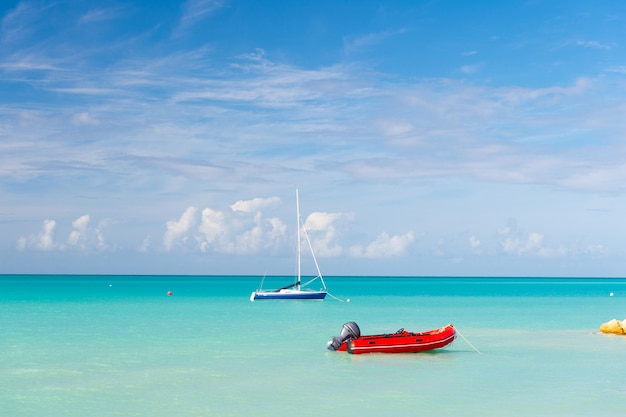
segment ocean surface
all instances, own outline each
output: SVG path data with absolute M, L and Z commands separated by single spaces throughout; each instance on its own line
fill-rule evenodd
M 262 277 L 116 276 L 0 276 L 0 415 L 9 417 L 190 416 L 320 416 L 324 415 L 387 416 L 622 416 L 626 414 L 626 337 L 598 333 L 599 326 L 608 320 L 626 318 L 626 279 L 573 279 L 325 277 L 332 296 L 323 301 L 249 301 L 250 293 L 258 287 Z M 390 333 L 402 328 L 418 332 L 453 323 L 461 334 L 451 346 L 435 352 L 390 355 L 380 354 L 358 355 L 328 351 L 325 343 L 349 321 L 356 321 L 363 334 Z M 289 284 L 289 277 L 266 277 L 264 288 Z

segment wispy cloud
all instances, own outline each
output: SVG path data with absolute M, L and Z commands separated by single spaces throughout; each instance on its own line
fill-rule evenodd
M 98 8 L 90 10 L 84 13 L 78 20 L 78 24 L 87 24 L 112 20 L 116 19 L 124 15 L 124 8 L 120 7 L 113 7 L 109 8 Z
M 279 151 L 269 156 L 278 169 L 284 167 L 281 154 L 297 144 L 309 146 L 321 158 L 339 162 L 334 169 L 358 180 L 378 181 L 445 176 L 470 176 L 488 180 L 516 183 L 536 182 L 571 189 L 621 189 L 625 173 L 617 168 L 618 160 L 604 159 L 602 165 L 574 139 L 588 132 L 595 118 L 605 120 L 619 110 L 608 100 L 596 100 L 609 86 L 606 80 L 577 79 L 573 84 L 541 88 L 503 87 L 481 87 L 445 79 L 381 85 L 361 74 L 357 68 L 343 67 L 309 70 L 272 62 L 262 53 L 235 62 L 250 64 L 244 68 L 232 66 L 226 79 L 222 76 L 168 78 L 167 57 L 159 57 L 157 66 L 150 66 L 151 58 L 145 58 L 140 67 L 152 67 L 151 72 L 135 72 L 121 64 L 113 72 L 95 70 L 77 85 L 49 80 L 42 84 L 50 93 L 101 98 L 97 107 L 83 108 L 81 102 L 62 108 L 67 115 L 49 111 L 51 104 L 41 105 L 40 126 L 30 123 L 33 133 L 29 140 L 49 147 L 55 144 L 47 139 L 51 126 L 64 130 L 63 117 L 72 126 L 99 126 L 107 129 L 96 131 L 90 140 L 94 145 L 106 142 L 109 166 L 115 169 L 132 161 L 160 161 L 152 166 L 170 166 L 174 172 L 223 171 L 220 166 L 230 170 L 247 169 L 251 176 L 272 175 L 271 164 L 256 165 L 244 156 L 272 147 Z M 617 139 L 622 133 L 617 125 L 604 122 L 593 125 L 597 145 L 612 137 Z M 197 165 L 192 156 L 219 143 L 224 152 L 214 157 L 213 167 Z M 71 159 L 93 160 L 90 146 L 73 150 Z M 5 110 L 12 137 L 25 130 L 17 127 L 19 120 Z M 144 100 L 144 90 L 159 90 L 163 100 Z M 175 146 L 170 137 L 187 138 L 185 147 Z M 348 152 L 355 139 L 369 146 Z M 129 83 L 126 74 L 136 74 L 142 81 Z M 5 154 L 14 161 L 33 155 Z M 239 145 L 249 152 L 228 154 Z M 601 172 L 603 166 L 612 179 L 609 183 Z M 60 159 L 71 155 L 64 150 L 56 153 Z M 605 155 L 601 147 L 596 147 L 598 159 Z M 183 63 L 175 53 L 171 63 Z M 146 148 L 146 141 L 163 145 Z M 18 169 L 12 175 L 23 176 Z M 270 113 L 275 122 L 267 121 Z M 182 157 L 173 160 L 172 153 Z M 111 161 L 124 155 L 124 160 Z M 316 146 L 324 140 L 325 147 Z
M 460 69 L 461 72 L 465 74 L 474 74 L 480 72 L 484 65 L 484 63 L 478 63 L 474 64 L 471 64 L 462 66 Z
M 608 50 L 613 49 L 618 45 L 614 42 L 610 43 L 603 43 L 598 41 L 586 40 L 579 40 L 574 42 L 575 45 L 580 47 L 587 48 L 599 49 Z
M 132 8 L 78 4 L 20 2 L 5 13 L 0 24 L 0 71 L 3 95 L 0 103 L 0 201 L 20 201 L 5 212 L 30 212 L 28 230 L 12 232 L 11 245 L 19 235 L 22 250 L 88 250 L 113 241 L 113 229 L 94 220 L 110 209 L 120 218 L 151 224 L 124 247 L 152 251 L 246 254 L 280 251 L 290 237 L 290 217 L 280 215 L 278 198 L 245 199 L 245 195 L 272 195 L 280 188 L 306 184 L 333 194 L 333 203 L 345 198 L 364 212 L 384 200 L 372 188 L 405 194 L 404 188 L 444 190 L 456 183 L 468 196 L 483 186 L 525 187 L 575 195 L 622 195 L 626 189 L 622 85 L 625 69 L 605 54 L 618 48 L 612 39 L 580 32 L 553 58 L 536 64 L 567 76 L 515 77 L 533 68 L 522 63 L 500 80 L 494 78 L 498 65 L 491 57 L 508 52 L 492 48 L 498 41 L 461 43 L 427 78 L 416 69 L 371 64 L 385 56 L 371 53 L 379 46 L 416 33 L 390 25 L 386 31 L 363 25 L 341 27 L 339 61 L 299 59 L 288 44 L 246 42 L 247 51 L 226 43 L 203 44 L 204 23 L 232 11 L 226 1 L 189 1 L 165 24 L 147 19 L 142 25 L 123 25 Z M 422 244 L 417 218 L 398 231 L 395 218 L 369 220 L 363 235 L 354 236 L 349 226 L 354 220 L 343 209 L 310 215 L 311 241 L 323 256 L 402 256 Z M 448 242 L 482 257 L 497 253 L 509 256 L 563 256 L 564 252 L 602 254 L 609 246 L 603 242 L 576 245 L 556 238 L 548 228 L 537 227 L 525 232 L 495 239 L 482 230 L 471 230 L 438 246 L 444 253 Z M 607 56 L 606 67 L 585 69 L 557 67 L 562 54 L 583 51 L 587 55 Z M 89 216 L 73 226 L 76 205 Z M 419 212 L 418 197 L 411 196 L 397 204 L 413 204 Z M 39 198 L 47 201 L 44 207 L 31 203 Z M 548 40 L 544 52 L 559 41 Z M 145 206 L 159 208 L 146 215 Z M 229 205 L 215 205 L 230 197 Z M 523 45 L 514 52 L 524 54 Z
M 174 32 L 174 37 L 180 37 L 190 28 L 207 18 L 213 15 L 214 13 L 227 5 L 227 0 L 187 0 L 182 7 L 182 15 L 179 21 L 179 25 Z
M 13 72 L 28 71 L 58 71 L 62 69 L 56 65 L 56 64 L 39 56 L 27 55 L 20 56 L 12 56 L 3 62 L 0 62 L 0 69 Z
M 344 51 L 348 54 L 358 52 L 366 48 L 384 43 L 387 39 L 403 35 L 411 30 L 407 29 L 402 29 L 394 29 L 361 35 L 359 35 L 344 37 Z
M 3 43 L 11 43 L 23 40 L 28 37 L 38 29 L 45 20 L 45 11 L 55 6 L 54 3 L 44 3 L 38 4 L 31 2 L 20 1 L 15 8 L 10 11 L 5 15 L 0 23 L 0 41 Z

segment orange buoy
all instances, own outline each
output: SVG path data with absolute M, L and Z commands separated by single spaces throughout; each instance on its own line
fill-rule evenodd
M 172 294 L 172 291 L 168 291 L 167 294 L 167 296 L 172 296 L 173 292 Z

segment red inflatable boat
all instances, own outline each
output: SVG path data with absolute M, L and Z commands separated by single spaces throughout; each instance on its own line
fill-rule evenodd
M 456 336 L 456 330 L 452 324 L 436 329 L 420 332 L 411 332 L 401 329 L 394 333 L 388 334 L 368 335 L 360 336 L 360 330 L 354 321 L 344 324 L 341 334 L 328 342 L 328 350 L 345 351 L 353 354 L 374 353 L 378 352 L 383 353 L 409 353 L 426 351 L 443 348 L 453 342 Z

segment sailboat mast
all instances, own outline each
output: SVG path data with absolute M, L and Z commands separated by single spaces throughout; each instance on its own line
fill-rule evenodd
M 299 291 L 300 287 L 301 277 L 301 248 L 300 225 L 300 216 L 299 199 L 298 190 L 296 187 L 296 214 L 297 220 L 296 218 L 297 234 L 297 273 L 296 282 L 297 286 L 296 287 Z

